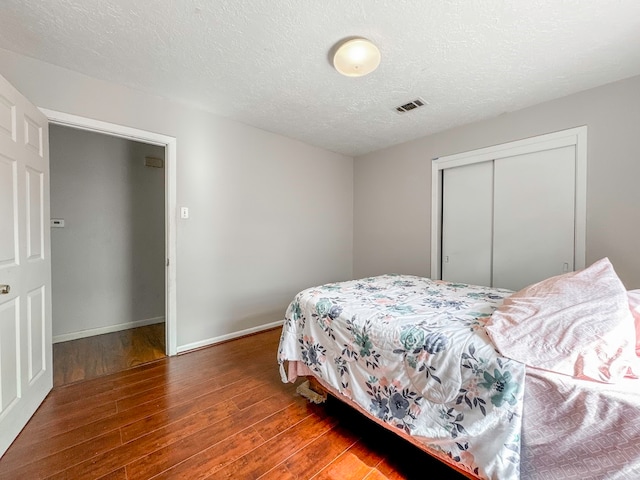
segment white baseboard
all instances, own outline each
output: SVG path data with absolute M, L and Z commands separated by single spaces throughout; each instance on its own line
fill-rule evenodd
M 165 322 L 165 316 L 157 317 L 130 322 L 113 325 L 105 327 L 100 327 L 92 329 L 83 330 L 66 334 L 56 335 L 52 338 L 53 343 L 58 343 L 82 338 L 134 328 L 154 324 Z
M 216 344 L 225 341 L 237 338 L 262 331 L 271 329 L 283 325 L 284 320 L 274 322 L 228 334 L 180 346 L 177 349 L 177 353 L 184 353 L 199 348 Z

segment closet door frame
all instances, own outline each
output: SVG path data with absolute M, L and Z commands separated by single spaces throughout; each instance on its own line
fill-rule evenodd
M 432 173 L 431 198 L 432 202 L 431 221 L 431 279 L 441 279 L 442 231 L 442 213 L 443 171 L 447 169 L 477 163 L 495 160 L 567 146 L 575 146 L 576 155 L 575 176 L 575 221 L 574 268 L 577 270 L 586 267 L 586 197 L 587 175 L 587 125 L 574 128 L 461 153 L 432 159 Z

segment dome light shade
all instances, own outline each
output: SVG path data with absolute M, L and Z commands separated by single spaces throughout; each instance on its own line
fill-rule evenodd
M 381 58 L 379 49 L 373 43 L 366 39 L 362 38 L 353 38 L 342 43 L 335 52 L 333 59 L 333 65 L 338 72 L 346 76 L 355 77 L 363 76 L 368 74 L 375 70 L 378 66 Z

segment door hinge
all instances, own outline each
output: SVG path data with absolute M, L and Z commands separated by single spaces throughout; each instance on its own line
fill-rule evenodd
M 167 258 L 166 261 L 166 266 L 168 267 L 170 263 L 169 258 Z

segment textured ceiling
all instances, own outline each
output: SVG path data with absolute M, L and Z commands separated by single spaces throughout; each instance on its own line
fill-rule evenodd
M 640 0 L 143 0 L 2 0 L 0 4 L 0 47 L 76 71 L 195 106 L 264 129 L 348 155 L 357 155 L 628 77 L 640 74 Z M 350 78 L 339 75 L 330 65 L 329 52 L 338 41 L 349 36 L 366 36 L 377 44 L 383 57 L 379 68 L 367 77 Z M 427 106 L 399 116 L 393 108 L 421 96 Z

